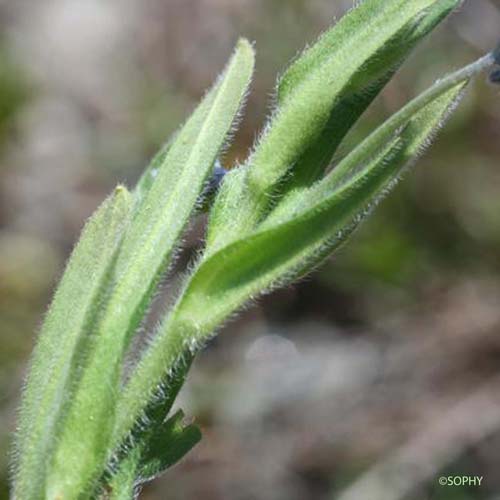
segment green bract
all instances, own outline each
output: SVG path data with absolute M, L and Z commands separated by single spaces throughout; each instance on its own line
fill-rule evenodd
M 254 52 L 248 41 L 240 40 L 224 72 L 174 138 L 158 153 L 132 193 L 119 186 L 88 222 L 70 259 L 39 336 L 23 398 L 15 454 L 14 496 L 17 500 L 60 499 L 132 499 L 139 484 L 159 474 L 182 458 L 202 437 L 196 425 L 185 422 L 181 411 L 167 416 L 196 353 L 228 317 L 251 300 L 310 271 L 342 243 L 395 184 L 403 171 L 423 151 L 459 100 L 471 76 L 496 62 L 491 54 L 439 81 L 385 122 L 331 169 L 332 158 L 342 140 L 415 46 L 460 2 L 456 0 L 365 0 L 292 63 L 278 81 L 276 103 L 272 116 L 246 162 L 227 173 L 214 199 L 203 199 L 212 171 L 243 104 L 253 72 Z M 172 308 L 164 316 L 152 340 L 127 378 L 123 377 L 124 362 L 133 338 L 146 318 L 151 300 L 168 268 L 190 218 L 201 205 L 210 207 L 205 249 L 190 272 Z

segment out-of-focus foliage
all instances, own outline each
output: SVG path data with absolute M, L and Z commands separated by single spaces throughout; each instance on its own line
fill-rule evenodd
M 0 39 L 0 145 L 2 145 L 12 131 L 13 124 L 15 123 L 15 118 L 20 109 L 27 99 L 29 95 L 26 78 L 9 52 L 5 44 Z

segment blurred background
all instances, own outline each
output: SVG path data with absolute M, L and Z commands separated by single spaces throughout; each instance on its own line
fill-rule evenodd
M 143 490 L 143 499 L 192 500 L 415 499 L 500 500 L 500 111 L 500 90 L 479 76 L 436 144 L 347 245 L 307 280 L 266 297 L 227 326 L 198 359 L 178 403 L 202 425 L 204 440 L 183 462 Z M 8 498 L 7 454 L 26 363 L 51 294 L 84 221 L 118 181 L 132 186 L 155 151 L 186 117 L 220 71 L 240 34 L 257 41 L 257 72 L 244 119 L 233 146 L 222 160 L 227 167 L 244 158 L 268 113 L 276 76 L 299 50 L 352 6 L 352 0 L 85 0 L 0 0 L 0 498 Z M 468 62 L 495 46 L 500 32 L 500 1 L 470 0 L 421 45 L 370 110 L 345 145 L 345 149 L 442 74 Z M 439 486 L 440 475 L 483 475 L 482 486 Z M 186 243 L 194 249 L 200 242 L 202 225 L 196 225 Z

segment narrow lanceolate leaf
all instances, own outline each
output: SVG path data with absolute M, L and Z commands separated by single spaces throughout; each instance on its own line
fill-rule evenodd
M 100 469 L 106 461 L 116 399 L 118 393 L 123 357 L 132 335 L 140 323 L 160 278 L 168 263 L 229 132 L 246 94 L 253 69 L 254 51 L 247 41 L 241 39 L 224 73 L 168 147 L 156 160 L 150 174 L 157 170 L 153 183 L 143 179 L 139 186 L 137 210 L 124 238 L 116 264 L 116 284 L 98 328 L 96 344 L 67 417 L 49 477 L 48 491 L 51 498 L 60 497 L 66 499 L 80 498 L 82 491 L 88 491 L 96 480 Z M 82 426 L 82 415 L 88 416 Z
M 342 139 L 415 45 L 458 4 L 459 0 L 368 0 L 345 16 L 311 48 L 304 53 L 285 73 L 279 82 L 277 110 L 248 161 L 245 175 L 239 178 L 229 178 L 216 204 L 217 208 L 208 233 L 208 247 L 210 252 L 233 239 L 243 231 L 250 232 L 280 194 L 295 187 L 307 186 L 321 175 Z M 230 194 L 234 189 L 240 201 L 236 211 L 225 203 L 235 197 Z
M 405 165 L 423 149 L 456 102 L 469 78 L 493 62 L 492 55 L 487 57 L 451 75 L 410 103 L 357 147 L 337 168 L 337 173 L 329 175 L 323 180 L 304 191 L 297 191 L 299 210 L 292 203 L 285 209 L 281 208 L 251 234 L 227 245 L 201 261 L 173 311 L 160 327 L 156 337 L 139 364 L 119 402 L 115 436 L 115 443 L 121 442 L 142 416 L 145 406 L 145 395 L 153 399 L 161 389 L 161 384 L 188 353 L 196 350 L 229 315 L 258 294 L 290 279 L 310 268 L 327 253 L 335 249 L 360 222 L 368 211 L 395 182 Z
M 488 55 L 452 74 L 440 81 L 412 101 L 401 110 L 390 118 L 349 154 L 320 182 L 308 189 L 296 189 L 290 192 L 278 205 L 263 223 L 263 227 L 270 226 L 283 219 L 291 216 L 295 213 L 300 213 L 304 206 L 308 206 L 312 197 L 316 199 L 332 192 L 332 190 L 348 180 L 356 169 L 370 158 L 378 154 L 383 146 L 387 144 L 395 137 L 396 133 L 404 128 L 416 113 L 421 113 L 430 104 L 455 86 L 463 84 L 476 74 L 493 64 L 493 55 Z
M 131 227 L 127 232 L 119 257 L 117 272 L 120 282 L 106 316 L 106 326 L 117 332 L 124 331 L 130 334 L 138 324 L 154 289 L 171 256 L 193 210 L 220 151 L 239 111 L 247 91 L 253 70 L 254 60 L 253 49 L 246 40 L 241 40 L 226 70 L 213 89 L 209 92 L 196 111 L 176 136 L 175 140 L 159 154 L 152 167 L 140 181 L 135 194 L 143 200 Z
M 308 185 L 322 175 L 342 140 L 368 106 L 380 92 L 419 41 L 424 37 L 457 6 L 460 0 L 441 0 L 436 2 L 409 21 L 390 41 L 379 49 L 358 71 L 340 93 L 331 110 L 327 123 L 316 141 L 312 143 L 293 166 L 293 173 L 280 189 L 282 192 L 297 187 Z M 345 44 L 356 25 L 363 22 L 362 16 L 371 15 L 370 8 L 379 8 L 372 3 L 366 2 L 366 12 L 355 10 L 340 23 L 339 30 L 334 29 L 325 33 L 319 41 L 290 66 L 280 79 L 278 90 L 278 102 L 280 106 L 288 99 L 293 99 L 296 92 L 300 92 L 300 87 L 313 77 L 320 65 L 326 63 L 336 51 L 338 47 Z
M 336 50 L 327 57 L 322 57 L 322 51 L 318 55 L 320 60 L 314 70 L 288 94 L 284 90 L 281 98 L 283 102 L 269 128 L 262 138 L 249 161 L 251 168 L 249 172 L 249 189 L 256 198 L 262 199 L 263 194 L 270 194 L 275 185 L 298 159 L 317 138 L 327 123 L 332 105 L 350 93 L 366 86 L 363 81 L 367 74 L 376 79 L 385 76 L 384 63 L 388 56 L 396 53 L 395 61 L 401 60 L 400 43 L 406 44 L 430 10 L 436 4 L 436 0 L 416 0 L 409 2 L 405 0 L 368 0 L 352 11 L 340 21 L 338 27 L 340 34 Z M 382 65 L 376 60 L 382 55 Z
M 44 499 L 47 465 L 59 436 L 59 425 L 67 410 L 69 402 L 79 378 L 79 372 L 84 364 L 90 338 L 99 310 L 105 302 L 109 291 L 110 279 L 124 228 L 127 222 L 131 205 L 131 197 L 125 188 L 120 186 L 103 204 L 87 223 L 69 261 L 65 272 L 46 317 L 35 349 L 22 404 L 17 440 L 17 462 L 14 492 L 16 498 L 25 500 Z

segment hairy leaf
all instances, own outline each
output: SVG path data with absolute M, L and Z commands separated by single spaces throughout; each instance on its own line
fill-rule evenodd
M 15 482 L 15 497 L 27 500 L 45 498 L 44 489 L 47 464 L 59 434 L 59 424 L 67 409 L 87 353 L 90 336 L 109 291 L 110 281 L 118 247 L 127 221 L 131 205 L 131 198 L 126 188 L 119 186 L 88 221 L 73 252 L 44 322 L 34 353 L 22 403 L 17 440 L 17 453 L 19 460 Z
M 184 357 L 186 352 L 195 352 L 220 323 L 245 303 L 264 291 L 296 276 L 313 266 L 319 258 L 336 248 L 363 218 L 365 213 L 391 186 L 409 160 L 417 155 L 426 144 L 457 99 L 470 76 L 491 63 L 490 56 L 450 76 L 410 103 L 369 137 L 328 176 L 308 191 L 297 191 L 301 203 L 296 207 L 292 204 L 278 216 L 274 215 L 251 235 L 247 235 L 217 251 L 201 261 L 173 312 L 163 322 L 152 344 L 141 360 L 120 401 L 115 440 L 119 443 L 140 418 L 144 407 L 144 395 L 154 398 L 166 377 Z
M 278 107 L 244 168 L 245 175 L 230 177 L 216 204 L 215 214 L 208 232 L 208 247 L 210 252 L 245 232 L 250 232 L 275 201 L 277 194 L 292 188 L 308 185 L 320 176 L 342 139 L 418 41 L 458 4 L 459 0 L 367 0 L 343 18 L 284 73 L 278 88 Z M 239 197 L 237 209 L 225 203 Z
M 245 164 L 227 173 L 217 162 L 244 100 L 253 71 L 254 53 L 248 41 L 240 40 L 226 69 L 187 121 L 153 159 L 131 195 L 120 186 L 88 222 L 70 260 L 46 318 L 34 356 L 21 411 L 14 493 L 17 500 L 53 500 L 130 499 L 139 493 L 138 487 L 181 459 L 202 437 L 197 426 L 185 422 L 181 411 L 168 416 L 197 351 L 231 315 L 258 296 L 309 271 L 344 243 L 430 142 L 464 92 L 472 75 L 499 62 L 499 49 L 445 78 L 395 113 L 324 175 L 341 141 L 419 41 L 456 6 L 461 0 L 365 0 L 302 54 L 287 69 L 278 81 L 274 111 Z M 211 208 L 205 249 L 189 273 L 173 307 L 164 316 L 136 365 L 123 374 L 131 340 L 148 318 L 148 309 L 162 277 L 166 274 L 192 214 Z
M 241 40 L 223 75 L 179 133 L 166 152 L 155 179 L 148 189 L 140 185 L 142 199 L 124 238 L 116 266 L 116 284 L 102 321 L 99 326 L 96 344 L 65 423 L 49 480 L 49 494 L 72 499 L 92 486 L 100 467 L 106 460 L 121 372 L 121 363 L 131 335 L 139 325 L 153 293 L 202 190 L 206 180 L 230 130 L 246 93 L 253 69 L 253 49 L 247 41 Z M 81 415 L 88 415 L 83 427 Z
M 282 193 L 294 188 L 308 185 L 322 175 L 342 140 L 368 106 L 380 92 L 415 46 L 458 5 L 459 0 L 439 0 L 409 21 L 389 42 L 381 47 L 357 72 L 339 95 L 331 110 L 327 123 L 317 140 L 310 145 L 306 151 L 294 164 L 293 173 L 279 189 Z M 356 9 L 342 19 L 340 29 L 333 29 L 324 34 L 315 45 L 308 50 L 296 61 L 289 68 L 280 79 L 278 90 L 278 100 L 279 104 L 288 99 L 293 99 L 294 95 L 309 78 L 313 78 L 313 73 L 320 65 L 325 63 L 345 42 L 352 30 L 352 26 L 364 22 L 358 15 L 371 16 L 369 8 L 379 8 L 366 1 L 364 7 L 369 11 L 363 13 Z

